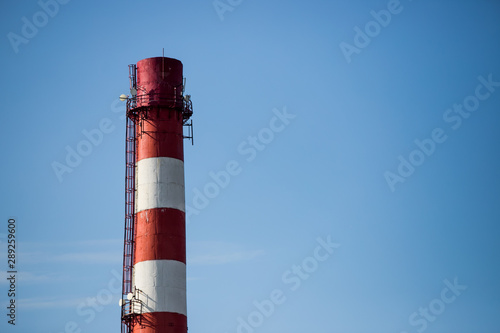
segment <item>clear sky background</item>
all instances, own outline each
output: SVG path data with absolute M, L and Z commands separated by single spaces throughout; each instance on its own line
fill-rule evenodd
M 50 333 L 75 332 L 119 332 L 124 204 L 124 107 L 116 98 L 128 90 L 128 65 L 145 58 L 164 55 L 181 60 L 194 106 L 194 146 L 185 140 L 188 271 L 188 324 L 190 333 L 337 332 L 341 333 L 462 332 L 491 333 L 499 331 L 500 299 L 500 179 L 499 175 L 500 107 L 500 2 L 491 0 L 461 1 L 402 0 L 399 4 L 389 1 L 242 1 L 220 2 L 231 9 L 219 14 L 211 1 L 72 1 L 47 8 L 49 16 L 36 1 L 1 1 L 0 10 L 2 112 L 0 238 L 0 331 Z M 16 218 L 17 255 L 16 326 L 7 324 L 7 219 Z M 216 184 L 212 176 L 226 170 L 228 163 L 239 168 L 224 183 Z M 79 149 L 87 155 L 67 165 L 68 150 Z M 101 131 L 88 146 L 84 132 Z M 53 166 L 58 163 L 68 168 L 58 176 Z M 331 247 L 318 247 L 321 242 L 338 244 Z M 25 27 L 35 21 L 37 31 Z

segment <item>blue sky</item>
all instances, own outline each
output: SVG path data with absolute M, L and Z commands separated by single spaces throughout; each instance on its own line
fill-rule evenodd
M 116 97 L 128 91 L 128 64 L 164 54 L 182 61 L 194 107 L 195 146 L 185 142 L 186 203 L 190 207 L 187 230 L 188 272 L 188 324 L 190 332 L 220 333 L 313 332 L 323 333 L 406 332 L 497 332 L 500 307 L 499 269 L 500 165 L 498 154 L 500 115 L 500 3 L 491 0 L 465 1 L 394 0 L 341 2 L 321 1 L 219 1 L 219 14 L 211 1 L 69 1 L 63 4 L 45 1 L 48 15 L 36 1 L 0 3 L 2 81 L 3 151 L 0 240 L 1 332 L 120 332 L 119 306 L 124 216 L 124 107 Z M 17 222 L 17 326 L 8 325 L 5 317 L 7 301 L 7 220 L 13 216 Z M 68 150 L 82 150 L 86 155 L 67 163 Z M 72 171 L 56 175 L 54 163 L 64 165 Z M 97 133 L 101 133 L 90 146 L 84 133 Z M 23 26 L 36 22 L 35 31 Z

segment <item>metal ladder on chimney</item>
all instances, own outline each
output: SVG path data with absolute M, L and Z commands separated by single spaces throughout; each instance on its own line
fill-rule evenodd
M 135 186 L 136 152 L 136 117 L 133 111 L 135 107 L 135 95 L 132 98 L 127 100 L 126 119 L 126 138 L 125 157 L 126 161 L 125 190 L 125 223 L 124 244 L 123 267 L 122 296 L 122 302 L 127 299 L 127 295 L 133 291 L 133 268 L 135 235 Z M 121 329 L 121 333 L 130 333 L 133 324 L 134 316 L 129 310 L 126 304 L 122 304 L 121 313 L 122 324 Z M 136 69 L 135 65 L 129 65 L 129 76 L 131 89 L 136 87 Z

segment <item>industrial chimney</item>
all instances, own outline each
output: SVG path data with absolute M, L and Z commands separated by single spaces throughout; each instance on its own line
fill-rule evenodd
M 135 65 L 129 65 L 129 74 L 131 95 L 127 97 L 126 174 L 126 204 L 122 299 L 120 300 L 122 325 L 122 333 L 187 333 L 186 291 L 185 197 L 183 139 L 188 138 L 192 140 L 192 104 L 189 95 L 184 96 L 183 64 L 178 60 L 164 57 L 156 57 L 141 60 Z M 184 135 L 183 126 L 188 126 L 188 136 Z

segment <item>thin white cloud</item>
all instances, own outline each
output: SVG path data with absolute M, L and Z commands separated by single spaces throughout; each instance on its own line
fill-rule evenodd
M 20 309 L 32 310 L 35 309 L 52 309 L 72 307 L 76 307 L 81 304 L 85 302 L 85 298 L 81 298 L 65 299 L 53 297 L 54 298 L 22 298 L 16 301 Z
M 201 265 L 217 265 L 235 263 L 244 261 L 248 261 L 256 258 L 264 254 L 264 251 L 260 250 L 255 251 L 237 252 L 230 253 L 220 254 L 208 254 L 196 255 L 188 259 L 188 264 Z
M 38 264 L 43 263 L 68 263 L 91 264 L 119 264 L 123 260 L 121 251 L 114 250 L 114 251 L 105 250 L 101 251 L 89 252 L 84 251 L 80 252 L 72 252 L 59 254 L 39 251 L 19 254 L 20 262 L 27 263 L 34 263 Z
M 252 260 L 264 254 L 264 250 L 248 250 L 242 249 L 240 245 L 232 243 L 218 242 L 193 242 L 188 244 L 188 248 L 189 252 L 187 258 L 187 265 L 218 265 L 229 264 Z
M 122 249 L 123 243 L 123 239 L 100 239 L 94 240 L 91 239 L 87 240 L 74 241 L 52 242 L 20 242 L 19 245 L 22 249 L 37 249 L 68 248 L 78 248 L 101 247 L 105 248 L 110 247 Z
M 47 258 L 47 261 L 56 262 L 69 262 L 73 263 L 94 264 L 116 264 L 122 262 L 122 257 L 120 252 L 112 251 L 103 251 L 105 252 L 79 253 L 68 253 L 57 255 Z
M 122 262 L 122 240 L 114 239 L 107 239 L 103 240 L 88 240 L 73 242 L 49 243 L 51 242 L 31 242 L 21 243 L 19 247 L 19 251 L 18 255 L 21 262 L 26 263 L 51 263 L 55 262 L 60 263 L 98 264 L 116 264 Z
M 69 277 L 65 277 L 60 275 L 52 274 L 37 274 L 30 272 L 25 271 L 21 271 L 16 273 L 16 281 L 19 281 L 26 285 L 27 284 L 45 283 L 49 282 L 51 283 L 64 281 L 69 279 Z M 11 283 L 4 277 L 8 277 L 10 274 L 5 271 L 0 271 L 0 284 L 5 285 Z

